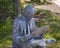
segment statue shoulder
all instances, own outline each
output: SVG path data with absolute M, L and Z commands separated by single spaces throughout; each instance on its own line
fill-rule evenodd
M 20 16 L 20 17 L 15 19 L 14 22 L 14 23 L 18 24 L 23 22 L 24 20 L 22 16 Z

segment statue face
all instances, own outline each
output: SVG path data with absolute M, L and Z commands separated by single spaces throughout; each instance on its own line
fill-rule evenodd
M 30 5 L 31 6 L 27 6 L 24 11 L 25 16 L 27 20 L 29 20 L 34 16 L 35 12 L 35 8 L 34 7 Z
M 27 20 L 29 20 L 34 16 L 35 12 L 25 12 L 25 16 Z

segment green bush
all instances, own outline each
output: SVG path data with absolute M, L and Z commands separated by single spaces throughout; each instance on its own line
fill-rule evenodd
M 49 25 L 49 28 L 44 37 L 47 38 L 55 38 L 56 40 L 56 44 L 55 42 L 52 46 L 51 44 L 50 47 L 56 48 L 60 48 L 59 44 L 60 46 L 60 16 L 57 15 L 48 10 L 41 9 L 37 9 L 37 11 L 36 15 L 40 17 L 40 22 L 36 22 L 36 25 L 39 27 L 46 25 Z M 48 44 L 47 48 L 49 48 L 49 46 Z
M 7 19 L 3 21 L 0 25 L 0 44 L 4 47 L 5 47 L 5 45 L 8 45 L 11 44 L 11 42 L 8 43 L 10 44 L 7 44 L 6 40 L 7 42 L 7 40 L 10 41 L 12 41 L 12 21 L 9 16 Z M 1 46 L 0 45 L 0 47 L 1 47 Z M 4 46 L 3 46 L 3 45 L 4 45 Z
M 13 17 L 17 16 L 16 15 L 16 7 L 13 1 L 14 0 L 0 0 L 0 20 L 3 19 L 5 19 L 10 16 Z
M 37 9 L 37 13 L 36 14 L 38 16 L 39 15 L 40 18 L 40 22 L 39 23 L 36 23 L 38 27 L 44 26 L 44 25 L 49 25 L 49 29 L 47 33 L 46 36 L 51 37 L 51 36 L 47 35 L 48 34 L 50 33 L 52 35 L 52 37 L 56 38 L 57 40 L 60 40 L 60 17 L 57 15 L 48 10 L 43 10 L 43 9 Z M 40 14 L 40 15 L 39 15 Z
M 13 1 L 14 0 L 0 0 L 0 48 L 3 48 L 7 45 L 11 45 L 12 43 L 12 24 L 13 20 L 16 16 L 17 12 L 16 14 L 16 7 Z

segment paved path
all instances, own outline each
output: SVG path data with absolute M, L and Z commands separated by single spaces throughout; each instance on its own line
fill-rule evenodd
M 60 7 L 59 7 L 56 5 L 38 5 L 34 7 L 43 9 L 47 10 L 50 10 L 55 13 L 59 13 L 60 15 Z
M 59 7 L 56 5 L 38 5 L 34 7 L 38 8 L 48 10 L 50 10 L 55 13 L 59 16 L 60 16 L 60 7 Z M 39 19 L 37 18 L 34 19 L 36 20 L 34 21 L 39 22 Z

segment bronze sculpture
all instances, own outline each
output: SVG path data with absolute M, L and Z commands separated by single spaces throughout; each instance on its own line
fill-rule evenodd
M 33 5 L 29 5 L 25 8 L 24 13 L 24 14 L 18 18 L 16 19 L 15 20 L 13 24 L 13 35 L 12 33 L 13 37 L 13 44 L 12 48 L 34 48 L 36 46 L 40 45 L 41 47 L 42 48 L 46 48 L 46 42 L 51 42 L 50 43 L 53 41 L 51 40 L 56 41 L 54 39 L 50 39 L 49 41 L 47 39 L 43 39 L 43 35 L 46 30 L 47 32 L 48 26 L 45 26 L 41 28 L 38 29 L 41 31 L 39 31 L 35 29 L 36 27 L 35 26 L 35 22 L 33 17 L 36 11 Z M 34 30 L 35 30 L 35 31 L 34 32 Z M 38 33 L 37 34 L 37 32 L 38 32 Z M 42 43 L 43 43 L 43 44 L 42 45 Z

